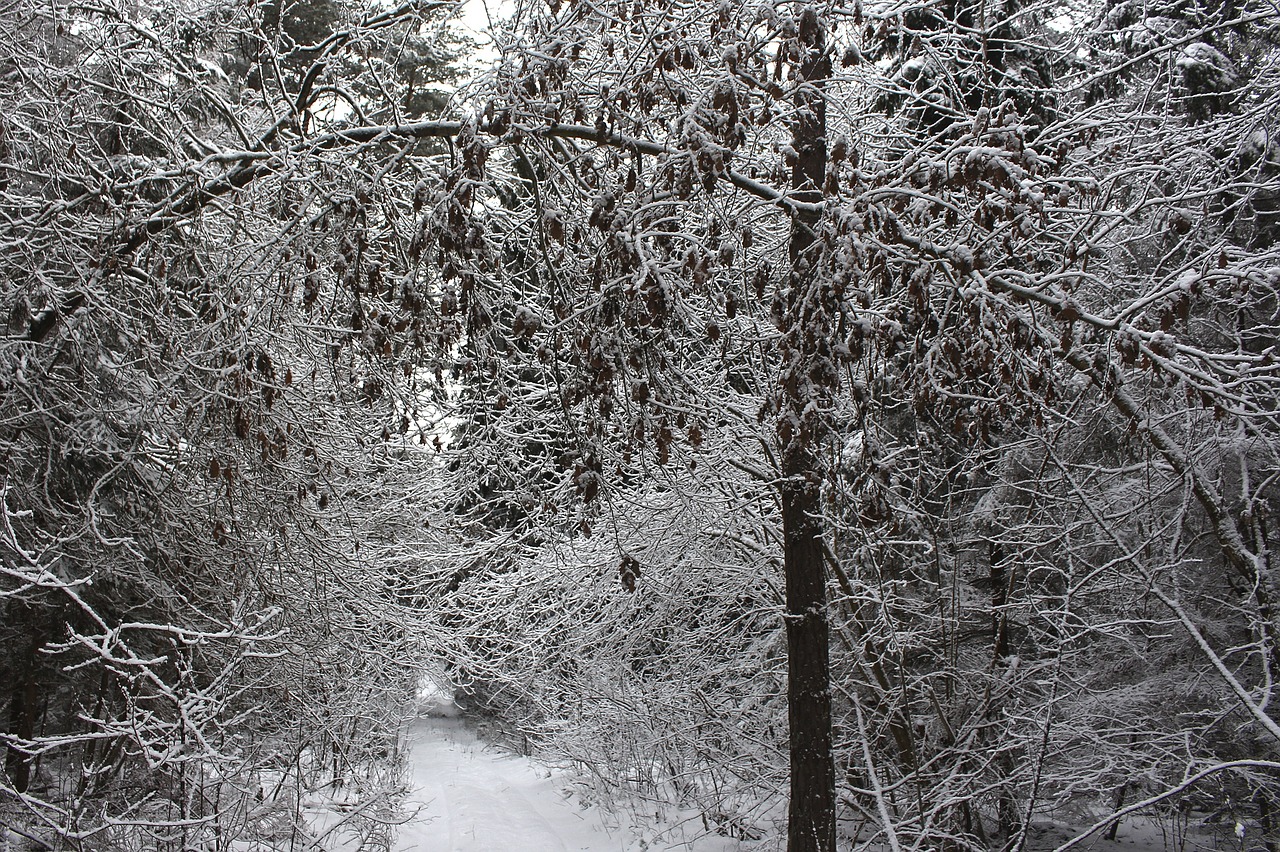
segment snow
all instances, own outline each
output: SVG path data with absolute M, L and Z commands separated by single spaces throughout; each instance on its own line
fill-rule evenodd
M 416 721 L 410 731 L 411 783 L 413 791 L 407 809 L 414 817 L 400 829 L 395 849 L 401 852 L 483 852 L 487 850 L 525 850 L 529 852 L 566 852 L 570 850 L 626 850 L 624 838 L 610 833 L 600 820 L 585 815 L 559 794 L 553 775 L 525 759 L 488 752 L 461 718 L 436 717 Z
M 777 845 L 743 844 L 717 835 L 703 834 L 691 838 L 668 826 L 640 825 L 625 817 L 607 816 L 597 808 L 580 804 L 566 790 L 572 776 L 549 768 L 530 758 L 507 754 L 484 742 L 476 732 L 476 725 L 463 717 L 449 699 L 442 699 L 411 724 L 408 745 L 411 790 L 405 809 L 410 818 L 400 827 L 392 852 L 675 852 L 746 852 Z M 1027 848 L 1036 852 L 1052 852 L 1058 848 L 1096 852 L 1163 852 L 1169 848 L 1213 849 L 1213 831 L 1196 824 L 1177 826 L 1132 816 L 1121 823 L 1115 842 L 1106 838 L 1105 829 L 1077 841 L 1079 829 L 1039 822 L 1029 830 Z M 1227 835 L 1248 829 L 1228 824 L 1217 833 Z M 884 847 L 874 843 L 860 848 L 880 850 Z
M 567 774 L 550 769 L 529 758 L 504 753 L 482 741 L 471 724 L 446 697 L 424 690 L 419 696 L 419 710 L 425 714 L 411 724 L 408 737 L 409 795 L 404 808 L 410 818 L 400 827 L 392 852 L 632 852 L 682 849 L 691 852 L 734 852 L 740 845 L 723 837 L 705 836 L 691 840 L 671 832 L 659 836 L 651 829 L 580 804 L 564 790 L 571 779 Z
M 1115 840 L 1108 839 L 1106 828 L 1074 842 L 1081 830 L 1050 824 L 1036 824 L 1030 829 L 1027 846 L 1028 852 L 1137 852 L 1168 852 L 1173 849 L 1191 852 L 1233 848 L 1223 843 L 1235 824 L 1220 828 L 1173 820 L 1161 822 L 1142 817 L 1131 817 L 1120 822 Z
M 843 463 L 849 466 L 856 466 L 862 459 L 864 448 L 864 434 L 860 431 L 852 433 L 845 443 L 841 455 L 841 459 Z

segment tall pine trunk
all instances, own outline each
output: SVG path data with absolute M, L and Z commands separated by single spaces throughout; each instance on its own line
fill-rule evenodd
M 835 852 L 835 791 L 829 661 L 829 634 L 820 496 L 822 477 L 815 444 L 821 429 L 814 419 L 823 390 L 813 379 L 818 340 L 825 330 L 819 316 L 815 229 L 817 214 L 797 213 L 792 223 L 789 250 L 790 272 L 782 304 L 783 359 L 778 433 L 784 480 L 781 492 L 786 593 L 786 627 L 789 667 L 788 690 L 791 792 L 789 805 L 788 852 Z M 800 202 L 821 202 L 826 170 L 826 114 L 822 90 L 831 70 L 822 23 L 811 7 L 802 13 L 797 44 L 801 54 L 793 100 L 792 146 L 796 153 L 791 176 L 791 197 Z

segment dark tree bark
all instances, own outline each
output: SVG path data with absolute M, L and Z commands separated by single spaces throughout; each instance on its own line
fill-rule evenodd
M 33 734 L 36 715 L 35 699 L 36 695 L 35 684 L 29 677 L 15 686 L 12 692 L 9 725 L 10 731 L 15 738 L 21 740 L 30 740 Z M 10 745 L 7 750 L 4 769 L 17 793 L 27 793 L 30 786 L 30 759 L 14 745 Z
M 29 742 L 34 738 L 41 709 L 38 663 L 39 649 L 43 642 L 33 629 L 31 639 L 22 657 L 11 670 L 9 716 L 7 730 L 15 740 Z M 32 761 L 29 755 L 11 744 L 6 750 L 4 770 L 17 793 L 26 793 L 30 789 Z
M 833 852 L 835 843 L 834 767 L 832 755 L 831 706 L 829 687 L 829 662 L 825 583 L 821 547 L 822 523 L 815 517 L 820 510 L 813 456 L 794 441 L 783 461 L 787 481 L 782 490 L 786 587 L 787 633 L 789 664 L 788 700 L 789 710 L 791 794 L 789 810 L 788 852 Z
M 778 434 L 784 479 L 781 489 L 789 676 L 788 689 L 791 793 L 789 807 L 788 852 L 835 852 L 835 794 L 829 661 L 829 635 L 820 497 L 821 472 L 814 445 L 822 429 L 814 411 L 824 391 L 818 346 L 825 330 L 820 315 L 816 228 L 817 214 L 796 212 L 792 225 L 789 250 L 790 276 L 782 296 L 780 321 L 784 337 Z M 799 74 L 793 99 L 792 145 L 796 153 L 791 176 L 792 197 L 797 201 L 820 202 L 826 171 L 826 120 L 823 86 L 831 71 L 822 21 L 811 7 L 802 13 L 796 45 L 799 51 Z
M 997 661 L 1006 660 L 1010 653 L 1007 613 L 1004 608 L 1008 601 L 1009 576 L 1006 570 L 1004 548 L 996 541 L 991 539 L 988 543 L 989 577 L 991 585 L 993 650 Z

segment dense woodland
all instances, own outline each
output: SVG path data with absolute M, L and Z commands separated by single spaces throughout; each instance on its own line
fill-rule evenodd
M 620 807 L 695 808 L 706 830 L 788 852 L 1041 849 L 1046 825 L 1068 828 L 1064 850 L 1141 816 L 1182 842 L 1277 852 L 1280 831 L 1280 179 L 1280 6 L 1259 0 L 517 0 L 493 27 L 491 56 L 461 72 L 471 49 L 448 32 L 453 3 L 343 0 L 10 0 L 0 8 L 0 838 L 5 850 L 195 850 L 332 848 L 339 835 L 386 849 L 402 793 L 397 736 L 416 682 L 431 669 L 474 711 L 500 718 L 530 750 L 577 767 L 597 799 Z M 318 833 L 303 810 L 320 795 L 345 803 L 340 832 Z

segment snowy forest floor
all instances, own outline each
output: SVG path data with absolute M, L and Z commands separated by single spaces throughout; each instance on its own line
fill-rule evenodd
M 622 852 L 677 849 L 693 852 L 729 852 L 741 848 L 735 841 L 711 836 L 690 839 L 676 826 L 645 826 L 582 804 L 567 791 L 570 778 L 529 758 L 508 753 L 480 738 L 474 724 L 453 713 L 438 713 L 416 720 L 409 729 L 410 793 L 405 807 L 411 818 L 399 829 L 394 852 Z
M 574 779 L 567 773 L 505 750 L 479 721 L 466 719 L 448 699 L 442 698 L 411 724 L 408 735 L 409 793 L 405 808 L 410 817 L 399 829 L 393 852 L 656 852 L 663 850 L 694 852 L 744 852 L 762 847 L 704 833 L 694 820 L 682 825 L 643 823 L 632 817 L 604 813 L 600 808 L 582 803 L 569 791 Z M 1096 835 L 1075 847 L 1094 852 L 1157 852 L 1228 848 L 1201 829 L 1172 837 L 1153 824 L 1124 822 L 1115 842 Z M 1042 824 L 1032 831 L 1027 849 L 1048 852 L 1073 836 L 1063 829 Z

